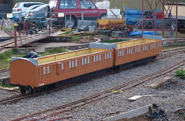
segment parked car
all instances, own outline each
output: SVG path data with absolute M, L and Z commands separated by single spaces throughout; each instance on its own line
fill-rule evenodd
M 31 22 L 36 23 L 39 21 L 43 24 L 41 25 L 44 26 L 44 27 L 48 25 L 47 24 L 45 16 L 45 8 L 50 5 L 47 4 L 45 5 L 41 5 L 41 6 L 27 12 L 25 18 L 26 19 Z
M 77 25 L 78 20 L 81 20 L 82 12 L 83 11 L 84 20 L 97 20 L 97 18 L 99 18 L 107 14 L 107 9 L 98 9 L 95 4 L 94 4 L 92 0 L 50 0 L 49 4 L 50 5 L 45 8 L 45 15 L 48 19 L 50 16 L 50 8 L 52 13 L 51 12 L 52 17 L 54 20 L 53 22 L 56 24 L 65 24 L 65 16 L 66 18 L 66 26 L 72 28 Z M 70 20 L 70 15 L 72 16 L 71 21 Z
M 24 11 L 22 13 L 22 17 L 25 17 L 27 12 L 31 11 L 29 10 L 37 9 L 35 8 L 42 6 L 40 5 L 34 5 L 32 6 L 31 6 Z
M 22 20 L 22 12 L 23 12 L 29 7 L 35 5 L 43 5 L 46 3 L 38 2 L 18 2 L 20 3 L 16 3 L 12 10 L 13 18 L 13 20 Z

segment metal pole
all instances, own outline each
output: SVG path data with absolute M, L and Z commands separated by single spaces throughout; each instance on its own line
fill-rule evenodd
M 164 11 L 165 7 L 164 9 L 164 0 L 163 1 L 163 15 L 162 22 L 163 24 L 162 29 L 163 31 L 162 32 L 164 38 L 164 16 L 165 18 L 164 13 L 165 15 Z
M 67 14 L 65 17 L 65 31 L 66 29 L 67 26 L 66 26 Z
M 71 25 L 71 14 L 70 17 L 70 28 L 72 28 Z
M 142 0 L 142 36 L 143 34 L 143 28 L 144 30 L 143 25 L 143 18 L 144 20 L 143 15 L 144 9 L 143 11 L 144 7 L 143 9 L 144 5 L 144 1 Z
M 156 34 L 157 22 L 157 0 L 155 0 L 155 20 L 154 18 L 155 22 L 155 36 Z
M 1 32 L 2 31 L 4 22 L 4 18 L 3 20 L 1 28 Z
M 50 19 L 49 21 L 49 38 L 50 36 Z
M 178 0 L 176 0 L 176 39 L 178 36 Z
M 26 35 L 28 35 L 28 20 L 26 20 Z
M 123 3 L 123 5 L 124 9 L 123 7 L 124 13 L 125 24 L 126 26 L 126 17 L 125 13 L 126 15 L 125 7 L 125 3 Z
M 13 48 L 17 48 L 17 24 L 14 24 L 14 39 L 15 47 Z
M 52 19 L 52 7 L 50 10 L 50 27 L 52 27 L 52 21 L 51 23 Z
M 19 30 L 19 34 L 21 43 L 22 44 L 21 34 L 20 27 L 21 26 L 18 26 Z
M 83 12 L 85 11 L 82 10 L 81 20 L 84 20 L 84 13 Z

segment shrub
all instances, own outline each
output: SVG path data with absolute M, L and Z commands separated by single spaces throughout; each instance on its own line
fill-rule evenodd
M 176 70 L 175 74 L 181 78 L 185 79 L 185 70 L 181 69 L 177 69 L 179 70 Z

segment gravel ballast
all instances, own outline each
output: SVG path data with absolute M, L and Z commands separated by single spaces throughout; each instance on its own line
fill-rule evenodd
M 179 108 L 185 108 L 185 80 L 179 78 L 172 75 L 172 73 L 157 78 L 143 84 L 137 86 L 129 90 L 124 91 L 123 93 L 119 93 L 108 97 L 99 101 L 86 105 L 69 112 L 69 114 L 61 114 L 53 117 L 47 118 L 47 120 L 51 119 L 60 118 L 66 116 L 72 116 L 72 118 L 68 120 L 81 120 L 86 121 L 97 120 L 101 120 L 114 115 L 148 105 L 149 104 L 155 103 L 161 107 L 166 112 L 170 112 L 175 110 Z M 0 111 L 0 120 L 4 121 L 13 119 L 21 117 L 52 108 L 74 101 L 87 97 L 105 90 L 108 90 L 112 88 L 125 83 L 132 80 L 164 68 L 169 66 L 185 58 L 185 54 L 176 54 L 176 55 L 152 62 L 146 64 L 141 66 L 135 67 L 121 71 L 115 74 L 112 74 L 96 78 L 94 78 L 89 81 L 82 83 L 63 88 L 58 91 L 48 94 L 43 95 L 33 98 L 20 101 L 18 103 L 9 105 L 0 105 L 1 110 Z M 166 76 L 170 76 L 173 78 L 172 81 L 157 89 L 148 88 L 147 86 L 152 83 L 158 81 Z M 19 93 L 17 92 L 12 92 L 1 90 L 0 99 L 3 98 L 8 97 L 12 95 Z M 145 96 L 135 101 L 129 101 L 126 99 L 135 95 L 153 95 L 151 96 Z M 119 113 L 113 114 L 117 112 Z

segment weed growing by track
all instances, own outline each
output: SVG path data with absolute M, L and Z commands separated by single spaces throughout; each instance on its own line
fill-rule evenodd
M 177 69 L 179 70 L 176 70 L 175 74 L 181 78 L 185 79 L 185 70 L 181 69 Z
M 7 85 L 0 84 L 0 87 L 11 88 L 16 87 L 12 85 L 11 84 Z

